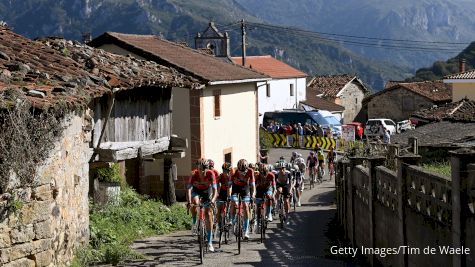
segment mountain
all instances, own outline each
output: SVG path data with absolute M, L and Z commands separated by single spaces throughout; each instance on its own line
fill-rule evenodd
M 274 24 L 295 26 L 305 29 L 319 32 L 343 35 L 372 37 L 380 39 L 415 40 L 421 40 L 426 42 L 379 41 L 379 44 L 389 44 L 396 47 L 389 49 L 362 46 L 361 43 L 377 43 L 379 40 L 345 37 L 344 39 L 354 43 L 345 46 L 364 56 L 375 60 L 392 62 L 400 66 L 408 66 L 414 70 L 421 67 L 426 66 L 437 60 L 445 59 L 454 56 L 473 40 L 475 40 L 475 0 L 336 0 L 236 0 L 252 14 L 261 19 Z M 422 46 L 431 48 L 418 51 L 408 51 L 407 47 L 420 47 Z M 437 42 L 466 43 L 458 44 L 428 43 Z M 354 45 L 357 41 L 360 45 Z M 448 50 L 440 50 L 448 47 Z
M 169 40 L 186 41 L 191 44 L 196 33 L 204 30 L 210 20 L 214 20 L 220 28 L 230 31 L 232 55 L 240 55 L 240 34 L 238 21 L 244 19 L 249 22 L 268 23 L 266 19 L 256 17 L 252 12 L 251 5 L 242 0 L 214 0 L 200 1 L 178 0 L 2 0 L 0 4 L 0 19 L 5 21 L 14 31 L 31 38 L 56 35 L 71 39 L 81 40 L 82 33 L 90 31 L 94 37 L 106 31 L 112 31 L 142 34 L 160 34 Z M 273 32 L 260 27 L 255 28 L 249 27 L 248 32 L 248 55 L 270 54 L 312 75 L 319 75 L 349 73 L 356 73 L 373 88 L 382 89 L 386 80 L 400 80 L 410 76 L 410 69 L 393 64 L 372 60 L 341 46 L 287 31 Z
M 446 61 L 437 61 L 430 67 L 420 69 L 416 71 L 416 75 L 413 77 L 406 80 L 408 81 L 438 80 L 450 74 L 459 73 L 459 59 L 466 59 L 465 70 L 475 69 L 475 42 L 471 43 L 471 44 L 455 57 L 451 58 Z

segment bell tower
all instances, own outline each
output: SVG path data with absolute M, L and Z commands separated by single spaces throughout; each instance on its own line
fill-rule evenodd
M 207 29 L 200 34 L 199 32 L 195 38 L 195 49 L 210 49 L 216 57 L 230 57 L 230 49 L 229 45 L 230 41 L 229 36 L 227 32 L 223 33 L 219 32 L 214 23 L 214 22 L 210 21 Z

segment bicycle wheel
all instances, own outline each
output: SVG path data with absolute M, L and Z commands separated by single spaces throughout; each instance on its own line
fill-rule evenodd
M 279 214 L 280 224 L 281 228 L 284 228 L 284 211 L 283 202 L 283 198 L 281 195 L 279 198 Z
M 242 219 L 240 215 L 239 215 L 236 220 L 237 224 L 237 235 L 238 249 L 238 253 L 239 255 L 241 251 L 241 247 L 242 231 Z
M 263 243 L 265 238 L 265 226 L 266 220 L 264 215 L 265 209 L 265 205 L 262 205 L 262 208 L 259 209 L 259 217 L 258 215 L 259 221 L 259 226 L 261 238 L 261 243 Z
M 293 194 L 292 198 L 293 202 L 293 206 L 294 212 L 296 211 L 297 197 L 296 193 L 297 193 L 295 188 L 293 188 Z
M 198 233 L 199 251 L 200 263 L 203 264 L 204 253 L 205 241 L 205 235 L 204 231 L 205 227 L 204 227 L 202 222 L 201 219 L 198 223 Z

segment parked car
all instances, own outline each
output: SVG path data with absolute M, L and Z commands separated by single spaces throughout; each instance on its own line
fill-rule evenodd
M 316 111 L 285 110 L 284 111 L 266 112 L 264 114 L 263 123 L 263 127 L 267 129 L 267 127 L 271 121 L 278 123 L 287 124 L 301 123 L 303 125 L 307 123 L 312 124 L 318 124 L 324 129 L 331 129 L 333 136 L 341 136 L 341 124 L 335 117 L 329 116 L 324 116 Z
M 385 128 L 389 130 L 391 135 L 396 133 L 396 123 L 393 121 L 389 119 L 381 118 L 377 118 L 379 119 L 371 119 L 366 122 L 364 132 L 367 138 L 372 138 L 376 137 L 381 136 L 383 135 L 382 128 Z
M 406 120 L 398 122 L 397 123 L 397 133 L 406 132 L 404 131 L 415 129 L 415 125 L 413 124 L 412 124 L 411 120 Z
M 359 122 L 350 122 L 352 123 L 348 123 L 347 125 L 355 127 L 355 138 L 357 139 L 361 139 L 363 138 L 364 130 L 363 124 Z

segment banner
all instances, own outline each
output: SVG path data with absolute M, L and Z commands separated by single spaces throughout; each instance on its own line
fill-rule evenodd
M 342 139 L 346 141 L 355 141 L 355 126 L 351 125 L 342 125 Z

